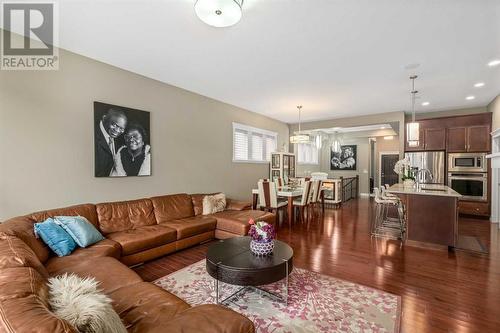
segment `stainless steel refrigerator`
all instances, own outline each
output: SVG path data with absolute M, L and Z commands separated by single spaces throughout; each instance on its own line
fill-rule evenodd
M 432 173 L 432 178 L 431 180 L 427 174 L 423 172 L 420 173 L 420 183 L 426 183 L 445 184 L 445 151 L 428 151 L 426 152 L 409 152 L 405 153 L 405 157 L 409 159 L 411 166 L 416 175 L 418 170 L 423 169 L 427 169 Z

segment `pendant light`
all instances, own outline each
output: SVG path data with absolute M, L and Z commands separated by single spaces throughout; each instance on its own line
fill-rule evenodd
M 331 151 L 334 153 L 340 153 L 341 151 L 341 143 L 339 139 L 338 134 L 339 133 L 335 132 L 333 138 L 333 140 L 331 146 Z
M 419 146 L 419 123 L 415 121 L 415 106 L 416 94 L 419 92 L 415 88 L 415 80 L 418 76 L 413 74 L 410 78 L 412 82 L 411 98 L 412 108 L 412 121 L 407 124 L 407 132 L 406 130 L 408 146 L 411 147 L 415 147 Z
M 196 14 L 200 20 L 209 25 L 215 27 L 229 27 L 239 22 L 242 16 L 242 10 L 243 0 L 197 0 L 194 6 Z
M 315 137 L 314 142 L 315 140 L 315 145 L 318 150 L 322 148 L 322 142 L 323 138 L 322 137 L 321 132 L 318 132 Z
M 290 143 L 294 144 L 301 143 L 310 143 L 310 136 L 307 134 L 302 134 L 301 131 L 301 112 L 302 106 L 298 105 L 297 108 L 299 112 L 299 130 L 294 135 L 290 136 Z

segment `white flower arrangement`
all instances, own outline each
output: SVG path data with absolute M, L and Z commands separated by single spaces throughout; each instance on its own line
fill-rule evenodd
M 403 180 L 408 179 L 414 179 L 413 173 L 412 173 L 409 159 L 405 158 L 398 161 L 397 161 L 394 167 L 394 172 L 401 176 Z

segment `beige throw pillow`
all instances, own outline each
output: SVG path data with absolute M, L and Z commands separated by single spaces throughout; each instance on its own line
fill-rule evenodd
M 74 274 L 66 274 L 48 279 L 49 293 L 49 303 L 54 314 L 59 318 L 67 321 L 81 333 L 128 333 L 120 318 L 111 305 L 112 300 L 98 289 L 98 282 L 93 278 L 81 278 Z
M 203 210 L 202 214 L 205 215 L 212 214 L 218 212 L 224 211 L 226 207 L 226 199 L 225 194 L 221 193 L 214 195 L 208 195 L 203 198 Z

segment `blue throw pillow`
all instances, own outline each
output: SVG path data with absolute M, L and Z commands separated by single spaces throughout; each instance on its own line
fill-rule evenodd
M 52 218 L 48 218 L 43 223 L 34 223 L 34 231 L 36 236 L 41 238 L 51 249 L 54 252 L 60 257 L 68 255 L 75 249 L 77 245 L 73 239 L 62 227 L 55 223 Z
M 81 216 L 54 216 L 55 223 L 59 224 L 74 240 L 80 247 L 86 247 L 100 241 L 104 239 L 100 232 L 85 218 Z

